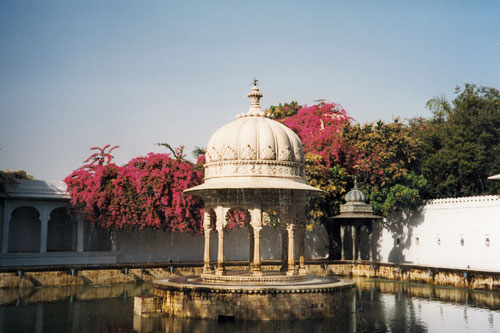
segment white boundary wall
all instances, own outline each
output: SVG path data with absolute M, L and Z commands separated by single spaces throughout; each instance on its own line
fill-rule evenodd
M 482 270 L 500 271 L 500 196 L 479 196 L 450 199 L 438 199 L 430 201 L 418 211 L 413 213 L 403 212 L 395 213 L 382 221 L 377 223 L 373 234 L 378 241 L 377 248 L 379 261 L 456 268 L 466 268 Z

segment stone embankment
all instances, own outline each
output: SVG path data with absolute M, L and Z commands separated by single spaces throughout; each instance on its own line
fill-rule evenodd
M 193 262 L 191 263 L 178 263 L 156 264 L 76 266 L 68 267 L 34 267 L 0 268 L 0 289 L 63 286 L 70 286 L 146 282 L 176 276 L 200 275 L 202 271 L 202 263 Z M 330 275 L 376 278 L 410 282 L 414 282 L 489 291 L 500 291 L 500 272 L 481 271 L 466 269 L 456 269 L 399 264 L 358 261 L 322 261 L 314 260 L 306 263 L 309 274 L 321 276 Z M 280 265 L 278 261 L 264 262 L 263 269 L 278 270 Z M 243 262 L 229 262 L 228 269 L 244 269 L 248 266 Z

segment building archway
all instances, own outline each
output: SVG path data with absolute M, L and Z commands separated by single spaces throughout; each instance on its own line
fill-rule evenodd
M 77 243 L 77 225 L 76 223 L 67 212 L 67 209 L 63 207 L 53 209 L 50 215 L 50 220 L 48 221 L 47 244 L 47 251 L 76 251 Z
M 41 226 L 40 213 L 36 208 L 29 206 L 22 206 L 16 208 L 12 213 L 9 223 L 8 244 L 8 252 L 40 252 L 41 234 Z

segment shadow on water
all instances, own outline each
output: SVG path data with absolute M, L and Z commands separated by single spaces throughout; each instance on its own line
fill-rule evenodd
M 446 331 L 453 329 L 457 331 L 493 332 L 500 331 L 500 293 L 476 291 L 421 284 L 358 278 L 356 289 L 350 290 L 353 302 L 341 309 L 335 318 L 318 319 L 294 321 L 249 321 L 215 320 L 187 319 L 168 317 L 145 318 L 133 314 L 133 296 L 147 295 L 151 294 L 151 284 L 132 284 L 97 286 L 83 286 L 5 290 L 0 290 L 0 332 L 128 332 L 132 331 L 145 332 L 252 332 L 256 331 L 275 332 L 404 332 Z

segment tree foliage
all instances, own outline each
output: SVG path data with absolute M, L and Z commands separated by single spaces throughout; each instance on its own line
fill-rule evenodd
M 306 180 L 309 185 L 317 187 L 325 191 L 326 195 L 312 199 L 308 211 L 309 222 L 324 224 L 329 236 L 331 259 L 339 255 L 339 228 L 330 218 L 340 213 L 340 206 L 344 201 L 344 196 L 353 186 L 354 177 L 358 178 L 376 213 L 386 215 L 396 209 L 416 205 L 421 201 L 427 180 L 414 170 L 418 166 L 417 159 L 419 142 L 414 136 L 414 127 L 403 123 L 397 119 L 390 123 L 378 122 L 361 125 L 355 124 L 339 104 L 321 102 L 316 105 L 303 107 L 294 115 L 279 119 L 297 133 L 304 146 L 306 162 Z M 283 112 L 273 113 L 272 108 L 270 112 L 276 117 L 283 116 Z
M 500 95 L 497 89 L 466 84 L 463 89 L 457 87 L 457 95 L 447 113 L 447 117 L 443 119 L 440 115 L 435 113 L 432 119 L 420 121 L 421 130 L 416 133 L 422 143 L 421 166 L 422 174 L 430 181 L 429 192 L 429 197 L 453 197 L 500 193 L 500 183 L 492 181 L 487 181 L 487 177 L 500 172 Z
M 363 124 L 354 124 L 352 119 L 339 104 L 321 102 L 316 105 L 303 107 L 293 116 L 281 118 L 282 122 L 296 132 L 302 141 L 306 155 L 306 180 L 309 185 L 320 188 L 326 192 L 326 196 L 312 200 L 309 218 L 314 222 L 328 223 L 327 218 L 338 214 L 345 194 L 353 185 L 353 178 L 357 177 L 376 213 L 386 215 L 395 209 L 411 206 L 420 203 L 427 183 L 425 179 L 418 171 L 418 155 L 420 141 L 414 136 L 415 130 L 413 125 L 404 123 L 397 119 L 390 123 L 379 122 Z M 282 111 L 274 114 L 272 106 L 269 112 L 277 117 L 283 115 Z
M 405 124 L 397 118 L 392 123 L 386 123 L 379 121 L 375 123 L 357 124 L 348 124 L 344 129 L 343 135 L 345 139 L 351 146 L 356 148 L 358 156 L 357 165 L 353 166 L 364 191 L 377 214 L 387 215 L 396 208 L 413 207 L 420 203 L 425 192 L 427 181 L 418 171 L 418 163 L 420 142 L 414 135 L 414 128 L 410 124 Z
M 17 180 L 22 179 L 28 179 L 33 180 L 34 178 L 33 176 L 29 175 L 26 171 L 22 170 L 17 170 L 13 171 L 9 170 L 0 170 L 0 193 L 6 193 L 7 189 L 8 186 L 12 186 L 17 184 Z
M 297 101 L 292 101 L 289 103 L 280 104 L 277 106 L 270 106 L 270 108 L 265 112 L 273 119 L 282 119 L 287 118 L 293 116 L 298 113 L 298 111 L 303 108 L 302 107 Z

